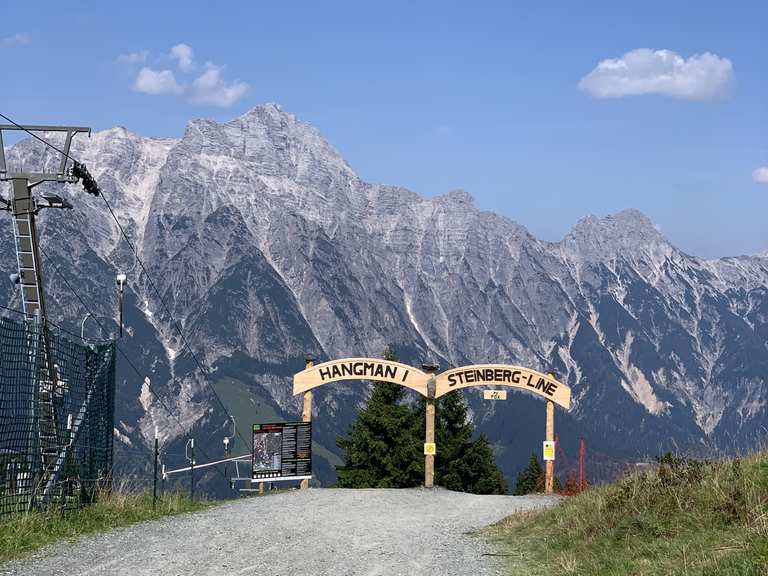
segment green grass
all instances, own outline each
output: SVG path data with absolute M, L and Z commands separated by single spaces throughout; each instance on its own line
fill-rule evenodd
M 731 575 L 768 575 L 768 452 L 745 459 L 707 463 L 665 456 L 656 470 L 633 474 L 611 485 L 590 489 L 555 508 L 511 516 L 484 532 L 507 563 L 508 574 L 543 575 Z
M 158 499 L 156 511 L 152 510 L 152 492 L 131 493 L 116 491 L 102 494 L 95 504 L 76 511 L 70 511 L 64 514 L 59 511 L 53 512 L 41 512 L 21 513 L 0 517 L 0 561 L 4 561 L 27 554 L 42 547 L 62 540 L 71 539 L 90 533 L 99 532 L 144 521 L 202 509 L 211 506 L 211 502 L 200 500 L 191 501 L 187 495 L 182 493 L 168 493 Z

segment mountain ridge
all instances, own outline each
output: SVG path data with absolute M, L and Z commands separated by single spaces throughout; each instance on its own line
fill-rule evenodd
M 298 413 L 298 401 L 290 395 L 289 372 L 301 370 L 306 353 L 321 358 L 379 355 L 386 345 L 395 343 L 404 362 L 436 361 L 444 366 L 505 361 L 541 369 L 553 368 L 574 391 L 574 411 L 561 419 L 570 436 L 581 434 L 605 453 L 634 457 L 666 446 L 744 448 L 768 422 L 766 387 L 768 316 L 768 258 L 753 256 L 707 260 L 686 254 L 671 244 L 645 215 L 632 208 L 605 217 L 584 216 L 557 243 L 539 240 L 512 218 L 477 208 L 470 193 L 458 189 L 427 199 L 405 188 L 364 182 L 318 131 L 275 105 L 260 106 L 227 123 L 193 119 L 180 140 L 144 138 L 116 127 L 76 142 L 72 153 L 90 166 L 147 266 L 164 301 L 212 374 L 199 374 L 130 250 L 95 198 L 86 197 L 73 186 L 51 186 L 77 206 L 74 212 L 41 217 L 42 240 L 71 278 L 80 277 L 97 313 L 114 317 L 114 294 L 105 279 L 119 268 L 131 275 L 130 341 L 160 388 L 182 408 L 176 389 L 188 389 L 197 426 L 213 431 L 221 426 L 220 412 L 208 393 L 209 379 L 226 373 L 275 404 L 287 418 Z M 508 475 L 517 467 L 520 452 L 536 446 L 534 439 L 508 439 L 507 427 L 524 436 L 535 401 L 526 397 L 504 406 L 490 406 L 468 391 L 474 419 L 496 444 Z M 364 388 L 344 384 L 318 396 L 317 414 L 333 420 L 319 435 L 329 447 L 364 396 Z M 118 431 L 140 444 L 148 441 L 135 433 L 162 416 L 141 397 L 141 387 L 124 376 L 125 426 Z M 48 275 L 54 318 L 74 325 L 83 312 L 59 282 Z M 9 164 L 56 161 L 39 143 L 25 140 L 9 148 Z M 13 251 L 9 225 L 0 228 L 0 244 L 7 255 Z M 0 286 L 0 301 L 14 303 L 13 286 Z M 0 268 L 10 273 L 15 263 L 7 257 Z

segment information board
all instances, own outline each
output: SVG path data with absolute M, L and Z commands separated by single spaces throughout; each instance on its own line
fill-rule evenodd
M 311 422 L 296 422 L 292 423 L 253 424 L 253 472 L 252 479 L 257 480 L 277 480 L 287 478 L 311 476 L 311 448 L 312 444 L 311 431 Z
M 555 441 L 543 441 L 543 461 L 555 461 Z

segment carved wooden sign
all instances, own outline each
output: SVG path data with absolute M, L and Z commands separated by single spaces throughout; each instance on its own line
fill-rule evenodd
M 567 410 L 570 409 L 571 392 L 569 387 L 550 376 L 531 369 L 513 365 L 497 364 L 482 364 L 465 366 L 448 370 L 435 376 L 435 398 L 439 397 L 453 390 L 473 386 L 489 385 L 510 387 L 528 391 L 551 401 Z M 293 394 L 299 394 L 328 383 L 347 380 L 369 380 L 391 382 L 410 388 L 427 397 L 427 383 L 432 379 L 430 375 L 416 368 L 401 363 L 372 358 L 347 358 L 327 362 L 312 367 L 294 375 Z
M 483 364 L 466 366 L 448 370 L 436 376 L 436 398 L 453 390 L 473 386 L 483 385 L 506 386 L 526 390 L 553 402 L 567 410 L 570 409 L 571 390 L 568 386 L 543 373 L 519 366 L 499 364 Z
M 315 366 L 294 375 L 293 391 L 294 395 L 331 382 L 346 380 L 369 380 L 391 382 L 410 388 L 425 396 L 427 395 L 426 383 L 429 378 L 427 374 L 411 366 L 396 362 L 372 358 L 347 358 L 326 362 Z

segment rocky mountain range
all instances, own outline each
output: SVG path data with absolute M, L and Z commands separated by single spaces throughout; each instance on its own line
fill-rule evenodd
M 234 416 L 245 440 L 251 423 L 270 418 L 296 419 L 300 401 L 291 395 L 291 375 L 303 368 L 306 354 L 321 360 L 349 356 L 379 356 L 390 343 L 404 363 L 436 362 L 443 368 L 475 363 L 513 363 L 553 371 L 574 390 L 571 413 L 558 413 L 556 424 L 566 459 L 574 460 L 576 441 L 584 436 L 591 451 L 613 459 L 638 460 L 669 450 L 703 452 L 747 450 L 762 442 L 768 425 L 768 257 L 748 256 L 707 260 L 690 256 L 670 244 L 646 216 L 635 210 L 581 219 L 559 243 L 537 240 L 518 222 L 474 207 L 471 195 L 459 190 L 428 199 L 402 187 L 365 183 L 317 130 L 272 104 L 257 107 L 229 123 L 193 119 L 180 140 L 144 138 L 119 127 L 76 139 L 71 154 L 89 166 L 151 275 L 145 274 L 102 202 L 70 185 L 44 185 L 71 200 L 74 211 L 45 211 L 40 218 L 48 307 L 53 320 L 79 333 L 86 310 L 64 284 L 67 278 L 96 316 L 113 329 L 117 313 L 114 277 L 118 270 L 128 273 L 127 332 L 120 345 L 179 419 L 170 417 L 140 377 L 120 360 L 115 434 L 119 463 L 141 470 L 157 432 L 169 463 L 183 464 L 184 427 L 191 427 L 200 446 L 217 457 L 230 427 L 213 390 Z M 512 475 L 543 440 L 544 406 L 539 400 L 518 392 L 505 402 L 484 402 L 479 390 L 466 392 L 477 427 L 488 433 L 505 473 Z M 366 386 L 349 383 L 320 389 L 315 406 L 317 470 L 321 482 L 331 482 L 336 457 L 335 436 L 345 433 L 366 393 Z M 9 166 L 54 165 L 58 156 L 33 139 L 24 139 L 6 150 Z M 10 218 L 0 222 L 1 277 L 16 271 Z M 0 304 L 21 307 L 15 285 L 0 281 Z M 206 377 L 185 348 L 165 307 L 171 312 L 207 373 Z M 96 320 L 85 320 L 86 337 L 101 337 Z M 240 439 L 237 450 L 250 450 Z

